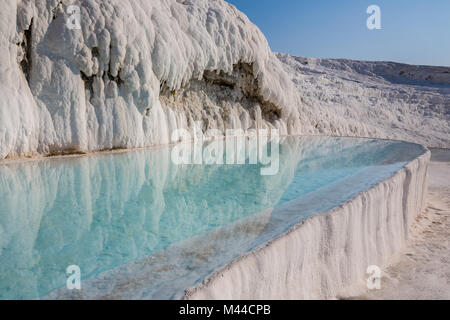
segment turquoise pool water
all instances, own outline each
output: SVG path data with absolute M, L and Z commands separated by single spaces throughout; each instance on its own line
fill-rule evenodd
M 270 177 L 260 175 L 261 165 L 176 165 L 171 160 L 171 147 L 112 154 L 102 154 L 14 163 L 0 163 L 0 299 L 76 298 L 171 299 L 179 297 L 185 289 L 194 286 L 218 268 L 280 234 L 311 215 L 327 211 L 352 198 L 360 192 L 389 177 L 408 162 L 425 152 L 424 148 L 414 144 L 398 142 L 362 139 L 313 137 L 303 138 L 283 138 L 280 147 L 279 173 Z M 66 285 L 66 268 L 70 265 L 79 265 L 82 276 L 82 290 L 67 290 Z M 298 215 L 287 217 L 277 216 L 276 208 L 295 199 L 302 199 L 306 205 L 299 207 Z

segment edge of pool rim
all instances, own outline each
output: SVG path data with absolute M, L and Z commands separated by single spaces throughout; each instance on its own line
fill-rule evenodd
M 426 202 L 428 165 L 431 157 L 431 152 L 427 147 L 413 142 L 401 141 L 422 147 L 424 153 L 412 160 L 390 176 L 329 211 L 315 215 L 300 221 L 287 231 L 232 261 L 207 277 L 199 284 L 186 290 L 180 299 L 187 300 L 217 299 L 223 300 L 332 299 L 344 298 L 360 294 L 367 290 L 366 283 L 368 277 L 367 268 L 372 265 L 383 267 L 391 256 L 397 252 L 409 237 L 409 229 L 416 218 L 423 210 Z M 374 226 L 379 231 L 368 230 L 364 239 L 359 239 L 365 230 L 360 230 L 356 235 L 352 234 L 348 222 L 353 219 L 348 215 L 357 216 L 356 221 L 377 220 L 376 212 L 380 210 L 385 210 L 388 215 L 385 224 L 380 221 Z M 339 247 L 344 241 L 338 241 L 333 250 L 325 247 L 339 238 L 339 233 L 347 230 L 350 236 L 345 239 L 344 253 Z M 386 238 L 377 244 L 380 237 L 379 230 L 383 226 L 390 229 Z M 399 140 L 368 138 L 376 140 L 395 141 Z M 385 202 L 386 207 L 376 209 Z M 388 216 L 399 211 L 396 217 Z M 401 230 L 394 230 L 402 224 Z M 279 210 L 287 210 L 286 205 Z M 296 208 L 287 206 L 290 211 Z M 362 240 L 363 246 L 357 244 Z M 327 236 L 327 232 L 334 233 Z

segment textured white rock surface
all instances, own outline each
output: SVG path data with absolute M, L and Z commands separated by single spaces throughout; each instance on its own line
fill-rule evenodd
M 309 58 L 297 57 L 284 54 L 277 54 L 283 63 L 284 69 L 288 72 L 302 97 L 306 109 L 314 110 L 311 119 L 320 134 L 366 136 L 410 141 L 432 147 L 450 148 L 450 67 L 415 66 L 389 62 L 373 62 Z
M 0 28 L 0 159 L 42 154 L 140 147 L 167 143 L 173 130 L 179 128 L 191 129 L 197 120 L 203 128 L 219 129 L 219 134 L 228 128 L 254 129 L 278 127 L 282 134 L 317 134 L 398 138 L 437 147 L 450 147 L 449 68 L 429 68 L 379 63 L 308 59 L 273 54 L 263 34 L 240 12 L 223 0 L 62 0 L 8 0 L 2 4 Z M 68 5 L 78 5 L 81 9 L 81 30 L 71 30 L 66 26 Z M 410 85 L 406 80 L 420 81 L 420 85 Z
M 390 178 L 376 185 L 340 207 L 321 215 L 313 216 L 266 245 L 238 259 L 204 281 L 202 285 L 187 291 L 185 299 L 330 299 L 354 295 L 362 292 L 365 288 L 367 276 L 367 268 L 372 265 L 383 266 L 393 254 L 403 246 L 409 235 L 410 228 L 414 220 L 424 206 L 427 186 L 427 175 L 430 151 L 407 165 Z M 279 212 L 298 214 L 300 209 L 295 200 L 285 205 Z
M 449 181 L 450 173 L 450 150 L 438 149 L 433 149 L 429 172 L 429 192 L 427 196 L 427 207 L 414 223 L 410 238 L 404 247 L 390 259 L 382 271 L 381 290 L 366 291 L 363 295 L 356 297 L 357 299 L 412 300 L 450 300 L 450 185 Z
M 169 142 L 169 136 L 175 128 L 192 128 L 193 121 L 212 122 L 209 126 L 225 127 L 278 127 L 285 133 L 295 133 L 294 128 L 300 128 L 297 107 L 298 103 L 293 84 L 281 67 L 281 63 L 271 51 L 264 36 L 241 12 L 222 0 L 109 0 L 64 1 L 50 0 L 10 0 L 2 4 L 0 36 L 1 41 L 0 80 L 0 158 L 78 150 L 86 151 L 122 147 L 139 147 Z M 160 104 L 160 90 L 165 88 L 174 96 L 193 79 L 203 79 L 204 70 L 214 71 L 222 77 L 233 73 L 233 69 L 238 63 L 250 65 L 250 73 L 255 83 L 253 92 L 244 92 L 234 83 L 229 84 L 236 95 L 244 95 L 254 102 L 249 111 L 236 107 L 239 112 L 229 112 L 225 108 L 220 116 L 202 113 L 203 105 L 182 105 L 197 112 Z M 71 30 L 66 26 L 68 4 L 81 7 L 81 30 Z M 277 119 L 257 118 L 266 104 L 277 110 Z M 232 100 L 231 109 L 240 102 Z
M 68 151 L 140 147 L 169 142 L 169 135 L 176 128 L 192 128 L 194 120 L 209 128 L 279 128 L 282 134 L 322 134 L 397 138 L 437 147 L 450 147 L 450 110 L 449 68 L 427 68 L 391 64 L 296 58 L 272 53 L 262 33 L 241 13 L 222 0 L 87 0 L 83 1 L 57 0 L 9 0 L 3 2 L 0 12 L 0 159 Z M 275 297 L 313 298 L 338 296 L 343 288 L 361 279 L 368 264 L 382 264 L 404 241 L 410 222 L 422 207 L 427 158 L 423 157 L 398 174 L 331 213 L 310 219 L 290 233 L 234 264 L 199 290 L 191 292 L 191 297 L 267 298 L 267 292 Z M 68 4 L 81 6 L 81 30 L 69 30 L 66 26 Z M 251 273 L 252 267 L 260 268 L 263 274 Z M 381 247 L 372 245 L 376 241 L 382 243 Z

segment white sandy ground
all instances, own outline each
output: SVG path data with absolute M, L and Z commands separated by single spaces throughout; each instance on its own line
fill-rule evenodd
M 450 150 L 434 150 L 429 172 L 429 193 L 427 197 L 428 206 L 413 225 L 411 236 L 403 250 L 393 256 L 389 264 L 384 268 L 381 283 L 381 289 L 368 292 L 357 299 L 389 299 L 393 300 L 404 299 L 412 300 L 419 299 L 450 299 L 450 164 Z

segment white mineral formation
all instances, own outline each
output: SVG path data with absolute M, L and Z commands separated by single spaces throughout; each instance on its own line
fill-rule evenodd
M 450 147 L 450 68 L 410 66 L 398 64 L 300 58 L 272 53 L 263 34 L 236 8 L 221 0 L 3 0 L 0 9 L 0 159 L 29 156 L 141 147 L 170 143 L 173 130 L 180 128 L 192 129 L 199 121 L 204 131 L 217 128 L 220 136 L 227 129 L 279 129 L 281 134 L 316 134 L 346 136 L 364 136 L 401 139 L 436 147 Z M 363 277 L 369 264 L 381 265 L 404 244 L 411 223 L 423 207 L 429 152 L 389 178 L 327 214 L 313 216 L 262 248 L 235 261 L 186 294 L 185 298 L 333 298 L 346 293 Z M 298 214 L 295 199 L 280 212 Z M 22 219 L 33 226 L 36 219 Z M 19 200 L 11 198 L 12 203 L 23 204 Z M 55 183 L 53 178 L 43 182 Z
M 311 120 L 321 134 L 367 136 L 410 141 L 431 147 L 450 148 L 450 67 L 415 66 L 389 62 L 372 62 L 345 60 L 305 58 L 278 54 L 284 68 L 292 78 L 305 105 L 304 109 L 314 110 Z
M 26 156 L 139 147 L 168 143 L 175 128 L 191 129 L 198 121 L 204 130 L 214 128 L 222 135 L 225 129 L 279 128 L 281 134 L 318 134 L 383 137 L 399 137 L 433 146 L 450 146 L 448 85 L 450 81 L 449 68 L 423 71 L 420 66 L 403 70 L 388 65 L 397 78 L 413 77 L 435 87 L 410 91 L 405 84 L 389 89 L 391 82 L 378 78 L 385 86 L 372 89 L 372 79 L 359 77 L 366 69 L 332 62 L 298 59 L 280 55 L 284 64 L 272 53 L 264 36 L 241 12 L 223 0 L 10 0 L 2 2 L 0 20 L 0 159 Z M 78 20 L 81 29 L 76 29 Z M 381 94 L 378 89 L 388 91 Z
M 222 0 L 108 0 L 65 1 L 49 0 L 9 0 L 2 2 L 0 32 L 0 158 L 39 154 L 148 146 L 169 142 L 171 132 L 177 128 L 191 128 L 194 121 L 201 121 L 203 127 L 222 129 L 227 128 L 262 128 L 277 127 L 284 133 L 296 133 L 300 127 L 297 107 L 299 103 L 293 84 L 270 49 L 264 36 L 241 12 Z M 80 8 L 80 30 L 69 28 L 76 17 L 71 4 Z
M 187 291 L 185 299 L 332 299 L 354 295 L 366 290 L 368 266 L 383 266 L 393 254 L 401 249 L 409 235 L 411 225 L 424 207 L 427 187 L 427 175 L 430 151 L 407 165 L 390 178 L 363 192 L 350 201 L 324 214 L 314 215 L 266 245 L 234 261 L 211 276 L 200 285 Z M 285 205 L 272 214 L 298 215 L 302 208 L 299 204 L 300 198 Z M 324 201 L 322 197 L 315 201 Z

